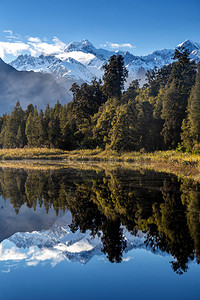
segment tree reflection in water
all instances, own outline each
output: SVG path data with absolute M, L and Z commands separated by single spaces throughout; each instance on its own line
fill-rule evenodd
M 53 207 L 57 214 L 61 211 L 71 211 L 72 217 L 71 231 L 75 232 L 79 228 L 83 232 L 90 230 L 92 235 L 99 235 L 103 244 L 103 250 L 110 262 L 121 262 L 126 245 L 126 241 L 123 235 L 123 226 L 132 234 L 136 235 L 140 229 L 146 233 L 145 247 L 150 247 L 152 251 L 160 250 L 171 254 L 175 260 L 171 262 L 174 271 L 179 274 L 187 271 L 189 262 L 195 260 L 198 264 L 200 260 L 200 184 L 188 179 L 179 179 L 172 175 L 150 171 L 134 171 L 123 168 L 117 168 L 113 170 L 100 170 L 102 171 L 66 169 L 54 171 L 21 170 L 4 168 L 0 170 L 0 193 L 3 199 L 8 199 L 17 213 L 23 205 L 36 210 L 38 205 L 45 207 L 46 213 Z

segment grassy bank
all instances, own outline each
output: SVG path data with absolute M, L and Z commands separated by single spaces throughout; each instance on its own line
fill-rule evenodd
M 44 170 L 53 170 L 63 168 L 88 169 L 105 169 L 110 170 L 123 167 L 138 170 L 150 169 L 159 172 L 165 172 L 174 174 L 181 177 L 188 177 L 198 181 L 200 181 L 200 155 L 197 155 L 185 153 L 181 153 L 174 151 L 160 151 L 152 153 L 145 153 L 133 152 L 120 154 L 112 151 L 92 150 L 87 150 L 65 151 L 54 149 L 27 149 L 4 149 L 0 150 L 0 167 L 7 168 L 18 168 Z
M 152 153 L 146 153 L 134 152 L 124 153 L 120 154 L 114 151 L 103 151 L 99 149 L 91 150 L 83 150 L 65 151 L 57 149 L 39 148 L 26 148 L 24 149 L 0 149 L 0 160 L 25 160 L 23 159 L 34 160 L 56 160 L 79 161 L 91 161 L 114 162 L 167 162 L 175 164 L 194 166 L 198 166 L 200 162 L 200 154 L 196 154 L 182 153 L 174 151 L 159 151 Z

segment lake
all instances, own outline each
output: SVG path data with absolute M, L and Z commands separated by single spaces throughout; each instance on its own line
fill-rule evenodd
M 200 184 L 189 179 L 178 178 L 173 175 L 146 170 L 120 167 L 113 168 L 108 166 L 104 169 L 84 164 L 80 170 L 72 167 L 55 170 L 30 170 L 6 168 L 0 168 L 0 288 L 2 300 L 12 299 L 112 299 L 200 299 Z

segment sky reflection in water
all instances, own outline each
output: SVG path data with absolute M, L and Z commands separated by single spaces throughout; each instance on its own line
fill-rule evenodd
M 178 180 L 175 176 L 147 171 L 135 171 L 119 168 L 114 170 L 98 171 L 93 170 L 83 171 L 70 169 L 55 171 L 28 171 L 12 169 L 0 169 L 0 176 L 0 229 L 0 286 L 3 299 L 56 299 L 62 298 L 87 299 L 199 299 L 199 249 L 200 245 L 199 202 L 199 184 L 186 179 Z

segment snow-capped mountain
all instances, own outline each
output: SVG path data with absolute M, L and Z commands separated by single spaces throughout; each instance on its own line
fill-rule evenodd
M 30 55 L 25 54 L 23 55 L 19 55 L 17 59 L 10 64 L 14 67 L 15 67 L 15 69 L 22 71 L 33 71 L 38 72 L 42 71 L 50 65 L 51 65 L 58 60 L 57 59 L 56 57 L 51 55 L 47 56 L 41 55 L 38 57 L 37 58 Z
M 42 55 L 38 57 L 34 57 L 29 55 L 20 55 L 18 58 L 11 62 L 11 65 L 18 70 L 39 72 L 51 74 L 57 82 L 69 90 L 73 82 L 80 84 L 84 82 L 90 83 L 94 77 L 101 78 L 103 74 L 103 66 L 108 60 L 111 55 L 115 54 L 119 54 L 123 55 L 126 66 L 129 72 L 129 76 L 127 82 L 127 86 L 133 79 L 141 79 L 141 84 L 145 83 L 145 75 L 146 71 L 156 67 L 160 68 L 172 62 L 175 49 L 168 49 L 158 50 L 146 56 L 135 56 L 126 50 L 125 52 L 119 51 L 110 51 L 103 49 L 96 49 L 92 43 L 87 40 L 85 40 L 78 42 L 72 42 L 66 47 L 62 53 L 49 56 Z M 183 46 L 189 50 L 191 59 L 195 60 L 197 63 L 200 59 L 200 44 L 187 39 L 186 41 L 176 47 Z
M 82 264 L 85 264 L 92 259 L 95 255 L 103 255 L 102 250 L 103 246 L 101 242 L 101 236 L 92 237 L 89 230 L 83 233 L 79 230 L 74 233 L 71 230 L 69 226 L 71 223 L 71 214 L 68 213 L 57 220 L 52 227 L 48 230 L 28 232 L 20 232 L 16 233 L 0 243 L 0 261 L 8 262 L 9 261 L 23 261 L 27 266 L 36 265 L 41 262 L 50 261 L 54 265 L 65 259 L 72 262 L 78 262 Z M 133 249 L 145 249 L 154 253 L 154 254 L 167 255 L 167 254 L 158 250 L 152 251 L 154 250 L 145 245 L 146 234 L 141 231 L 139 231 L 136 236 L 129 233 L 126 228 L 123 228 L 123 234 L 127 244 L 125 252 L 127 252 Z
M 195 50 L 200 50 L 200 43 L 194 42 L 188 39 L 188 40 L 185 41 L 177 46 L 178 47 L 184 46 L 190 53 L 194 51 Z

